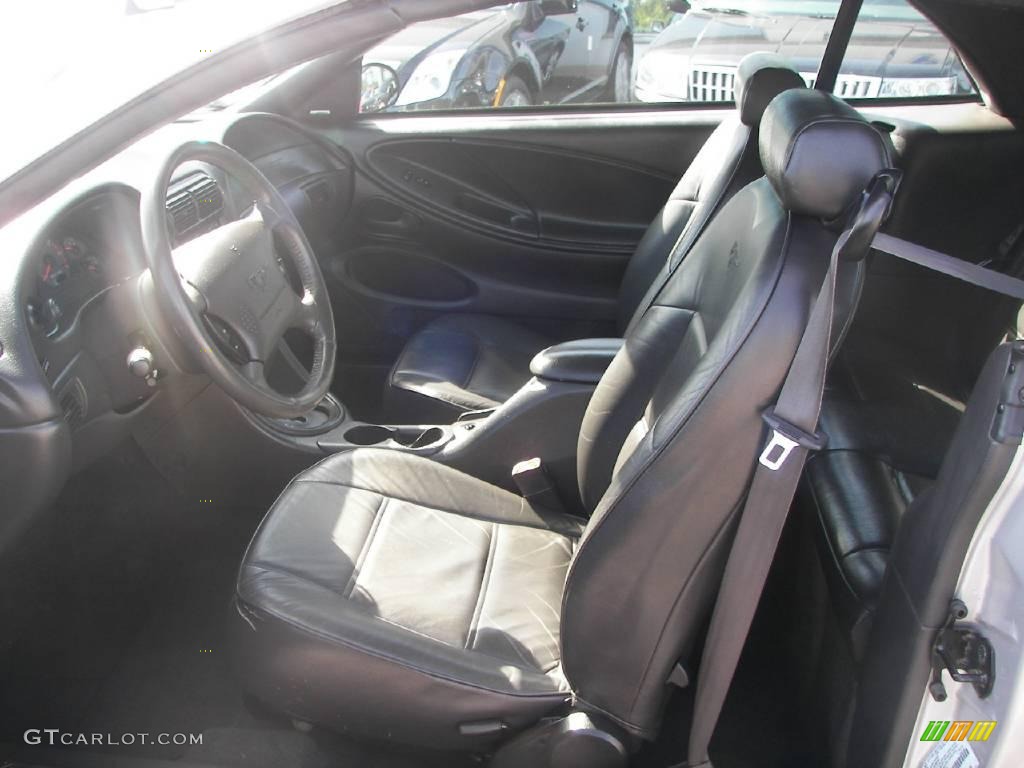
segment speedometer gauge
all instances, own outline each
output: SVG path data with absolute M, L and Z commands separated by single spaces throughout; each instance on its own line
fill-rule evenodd
M 65 257 L 70 261 L 76 261 L 82 258 L 85 254 L 85 250 L 84 246 L 80 241 L 73 237 L 66 237 L 63 241 L 62 246 Z
M 66 237 L 63 241 L 63 252 L 72 269 L 95 275 L 100 272 L 100 267 L 97 259 L 84 242 L 74 237 Z
M 54 240 L 47 240 L 40 267 L 40 276 L 44 283 L 54 287 L 62 285 L 70 274 L 70 263 L 64 249 L 63 244 Z

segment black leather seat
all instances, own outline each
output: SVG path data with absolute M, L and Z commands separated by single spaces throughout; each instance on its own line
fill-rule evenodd
M 713 214 L 737 191 L 763 173 L 757 156 L 757 128 L 765 108 L 774 96 L 787 89 L 805 87 L 802 79 L 779 55 L 756 53 L 743 58 L 736 75 L 737 115 L 722 122 L 709 138 L 641 240 L 627 266 L 620 289 L 617 328 L 621 336 L 644 309 L 688 251 Z M 513 321 L 477 314 L 450 314 L 430 322 L 411 338 L 392 369 L 386 400 L 391 420 L 421 422 L 454 420 L 462 412 L 496 407 L 513 395 L 530 378 L 529 363 L 535 354 L 556 341 L 542 336 Z
M 517 496 L 422 457 L 379 449 L 362 449 L 331 456 L 296 478 L 274 504 L 245 556 L 238 579 L 232 641 L 241 679 L 249 691 L 295 717 L 416 744 L 478 749 L 569 707 L 595 712 L 638 738 L 656 735 L 669 689 L 666 683 L 677 661 L 688 656 L 714 598 L 733 527 L 764 439 L 762 412 L 778 395 L 838 234 L 835 224 L 889 158 L 879 135 L 846 104 L 820 91 L 793 90 L 774 99 L 765 114 L 759 149 L 769 175 L 744 187 L 710 223 L 653 304 L 638 318 L 595 391 L 577 443 L 579 487 L 589 521 L 538 508 Z M 840 283 L 859 279 L 860 270 L 843 270 Z
M 855 660 L 862 658 L 895 537 L 906 508 L 932 485 L 959 420 L 962 404 L 919 383 L 916 375 L 904 367 L 869 365 L 852 369 L 837 365 L 832 373 L 821 416 L 821 428 L 828 437 L 828 448 L 809 459 L 802 488 L 813 512 L 819 549 L 834 612 Z

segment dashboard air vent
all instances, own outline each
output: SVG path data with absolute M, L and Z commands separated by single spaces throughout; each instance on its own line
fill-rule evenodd
M 60 392 L 59 401 L 65 420 L 70 426 L 75 427 L 82 423 L 87 413 L 87 396 L 81 380 L 76 377 L 69 382 Z
M 216 180 L 205 173 L 195 173 L 172 185 L 167 196 L 166 207 L 172 221 L 175 235 L 179 238 L 187 232 L 220 213 L 223 206 L 223 195 Z
M 223 201 L 219 186 L 215 180 L 207 176 L 189 188 L 198 208 L 200 221 L 208 218 L 221 210 Z
M 199 220 L 198 212 L 194 202 L 187 189 L 182 189 L 168 196 L 166 206 L 172 220 L 175 233 L 181 234 L 197 224 Z

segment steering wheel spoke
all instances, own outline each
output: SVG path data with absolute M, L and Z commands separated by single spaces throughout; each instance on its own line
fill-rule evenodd
M 240 365 L 242 375 L 252 386 L 261 391 L 271 391 L 270 385 L 267 381 L 267 365 L 261 360 L 251 360 Z
M 291 215 L 272 206 L 262 201 L 257 200 L 253 202 L 254 211 L 251 215 L 258 216 L 265 228 L 271 232 L 286 223 L 291 223 L 292 219 Z
M 315 333 L 321 318 L 322 313 L 322 309 L 314 296 L 307 291 L 304 296 L 296 301 L 292 316 L 292 327 L 298 328 L 311 334 Z

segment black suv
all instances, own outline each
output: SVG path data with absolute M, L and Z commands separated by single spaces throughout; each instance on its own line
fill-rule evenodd
M 635 94 L 638 101 L 653 102 L 676 101 L 713 102 L 733 100 L 733 84 L 737 63 L 750 52 L 769 51 L 784 55 L 812 87 L 839 4 L 836 0 L 695 0 L 691 4 L 673 0 L 666 5 L 673 11 L 668 23 L 639 58 Z M 834 91 L 843 98 L 896 98 L 959 95 L 973 93 L 973 86 L 956 52 L 936 27 L 904 0 L 864 0 Z
M 364 57 L 362 111 L 395 111 L 551 104 L 582 101 L 628 101 L 631 97 L 633 43 L 627 4 L 607 0 L 534 0 L 412 25 L 369 51 Z

